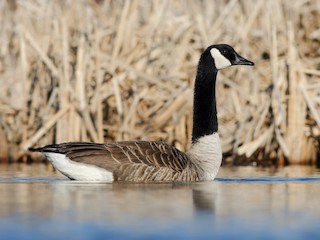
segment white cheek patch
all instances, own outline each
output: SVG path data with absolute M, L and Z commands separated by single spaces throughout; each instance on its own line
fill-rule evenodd
M 210 51 L 212 57 L 213 57 L 215 64 L 215 65 L 218 70 L 221 69 L 228 67 L 232 65 L 230 61 L 224 56 L 221 53 L 218 49 L 214 48 L 213 47 Z

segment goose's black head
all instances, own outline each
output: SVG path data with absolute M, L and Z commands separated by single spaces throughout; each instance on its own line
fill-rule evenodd
M 217 71 L 224 68 L 234 65 L 249 65 L 253 67 L 254 63 L 242 57 L 230 46 L 226 44 L 219 44 L 215 45 L 212 45 L 207 48 L 201 56 L 207 58 L 205 59 L 212 58 L 213 62 L 213 66 Z

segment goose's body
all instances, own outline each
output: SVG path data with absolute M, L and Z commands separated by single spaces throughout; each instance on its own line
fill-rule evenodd
M 102 143 L 73 142 L 50 145 L 40 148 L 30 148 L 30 151 L 38 151 L 43 153 L 56 169 L 69 178 L 74 180 L 89 181 L 102 181 L 106 182 L 121 181 L 137 182 L 172 181 L 196 181 L 213 180 L 219 169 L 222 158 L 222 154 L 218 132 L 215 90 L 216 77 L 218 70 L 233 65 L 253 65 L 253 63 L 241 57 L 230 46 L 223 44 L 211 46 L 204 51 L 200 58 L 197 75 L 195 83 L 194 104 L 194 123 L 191 148 L 185 153 L 168 144 L 161 142 L 133 141 L 124 142 Z
M 43 148 L 38 148 L 37 151 L 41 151 L 52 164 L 57 169 L 63 174 L 71 179 L 86 181 L 102 181 L 106 182 L 119 181 L 145 182 L 158 181 L 189 181 L 212 180 L 218 171 L 221 161 L 221 151 L 218 134 L 216 133 L 209 136 L 205 136 L 186 153 L 180 151 L 174 147 L 163 142 L 132 141 L 128 142 L 123 142 L 103 143 L 105 144 L 80 142 L 76 143 L 65 143 L 54 145 L 49 145 Z M 203 162 L 198 161 L 203 158 Z

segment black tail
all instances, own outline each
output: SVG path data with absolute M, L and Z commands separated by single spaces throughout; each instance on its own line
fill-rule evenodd
M 34 148 L 30 147 L 28 150 L 32 152 L 56 152 L 56 153 L 60 152 L 59 149 L 61 147 L 57 144 L 50 144 L 52 145 L 43 146 L 45 147 Z
M 29 151 L 34 152 L 49 152 L 65 154 L 69 152 L 74 151 L 92 150 L 96 149 L 97 150 L 105 149 L 105 147 L 103 144 L 87 142 L 68 142 L 70 143 L 53 144 L 38 148 L 29 148 Z
M 33 152 L 41 152 L 41 148 L 33 148 L 31 147 L 27 149 L 30 151 Z

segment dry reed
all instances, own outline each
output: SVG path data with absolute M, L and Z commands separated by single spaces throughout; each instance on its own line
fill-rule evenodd
M 220 72 L 218 86 L 218 101 L 219 127 L 225 160 L 239 163 L 243 160 L 255 161 L 259 164 L 268 163 L 270 159 L 282 164 L 285 160 L 294 163 L 315 162 L 319 154 L 320 118 L 320 49 L 320 1 L 263 0 L 197 1 L 113 1 L 109 0 L 84 1 L 48 1 L 44 0 L 22 1 L 0 1 L 1 16 L 0 83 L 0 158 L 12 160 L 26 159 L 28 147 L 67 141 L 117 141 L 138 139 L 167 141 L 182 150 L 189 148 L 192 126 L 192 115 L 193 83 L 198 59 L 202 49 L 213 43 L 230 43 L 243 55 L 257 63 L 254 68 L 235 68 Z

